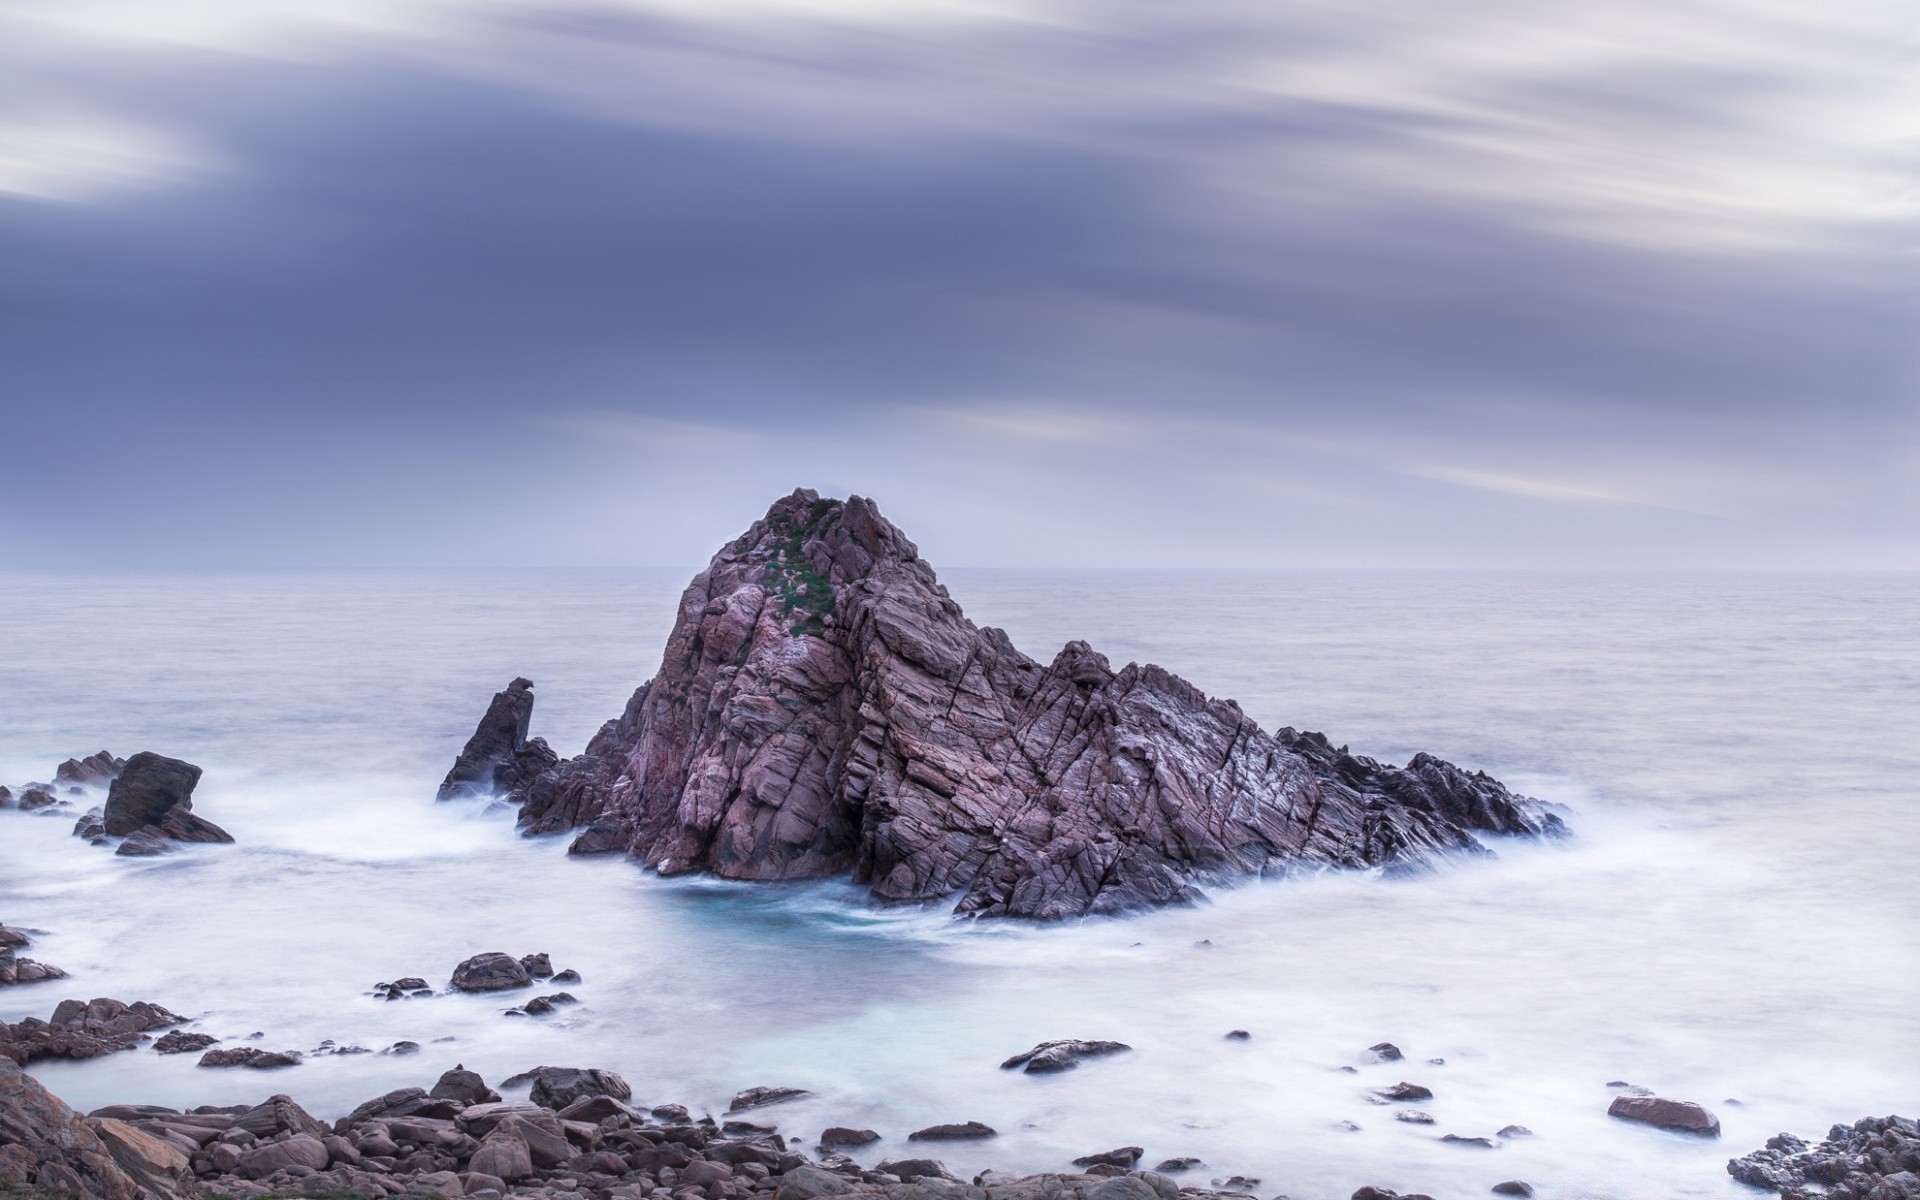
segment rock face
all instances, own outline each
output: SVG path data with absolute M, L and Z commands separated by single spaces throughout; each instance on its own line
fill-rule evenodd
M 92 1200 L 146 1200 L 152 1195 L 120 1166 L 107 1144 L 84 1119 L 16 1066 L 12 1059 L 0 1054 L 0 1193 L 23 1192 L 40 1195 L 70 1195 Z
M 1420 753 L 1404 768 L 1349 754 L 1317 733 L 1264 732 L 1231 701 L 1213 699 L 1158 666 L 1114 668 L 1085 642 L 1071 642 L 1045 666 L 1019 652 L 1002 631 L 970 623 L 907 538 L 866 499 L 831 500 L 798 490 L 717 555 L 684 593 L 659 673 L 595 739 L 588 753 L 513 784 L 532 695 L 519 681 L 499 695 L 448 780 L 487 779 L 521 803 L 529 830 L 585 826 L 576 850 L 623 849 L 664 874 L 704 871 L 735 879 L 773 880 L 849 874 L 884 901 L 954 900 L 957 914 L 1047 919 L 1116 912 L 1192 898 L 1196 881 L 1310 866 L 1370 867 L 1421 863 L 1443 852 L 1482 850 L 1474 834 L 1540 835 L 1561 830 L 1559 819 L 1494 780 Z
M 1816 1196 L 1837 1200 L 1904 1200 L 1920 1196 L 1920 1126 L 1913 1119 L 1890 1116 L 1831 1126 L 1824 1142 L 1814 1146 L 1786 1132 L 1769 1139 L 1764 1149 L 1730 1161 L 1726 1168 L 1738 1181 L 1780 1193 L 1784 1200 L 1813 1200 Z
M 162 840 L 209 843 L 231 843 L 234 839 L 219 827 L 191 812 L 191 793 L 201 777 L 201 768 L 186 762 L 143 751 L 129 758 L 111 784 L 103 813 L 104 834 L 120 837 L 139 835 L 144 843 Z
M 496 693 L 482 721 L 440 786 L 437 799 L 443 800 L 510 792 L 525 785 L 541 772 L 556 765 L 558 758 L 542 739 L 528 739 L 527 734 L 533 706 L 532 681 L 517 677 L 502 692 Z

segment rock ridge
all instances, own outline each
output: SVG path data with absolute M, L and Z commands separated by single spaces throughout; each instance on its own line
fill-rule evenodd
M 1562 832 L 1559 818 L 1491 778 L 1422 753 L 1402 768 L 1352 754 L 1317 733 L 1263 731 L 1230 700 L 1215 699 L 1158 665 L 1129 664 L 1117 670 L 1085 641 L 1071 641 L 1046 665 L 1018 651 L 1004 631 L 971 623 L 908 538 L 862 496 L 841 502 L 799 489 L 719 552 L 684 592 L 659 671 L 577 758 L 561 761 L 527 731 L 533 685 L 521 679 L 499 694 L 442 789 L 493 790 L 520 804 L 526 833 L 580 829 L 574 852 L 623 851 L 663 874 L 701 872 L 750 881 L 849 875 L 883 902 L 953 901 L 957 915 L 1051 919 L 1120 912 L 1192 899 L 1200 882 L 1301 869 L 1417 866 L 1446 853 L 1485 851 L 1476 834 L 1538 836 Z

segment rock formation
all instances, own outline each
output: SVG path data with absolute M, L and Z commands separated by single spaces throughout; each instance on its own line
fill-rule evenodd
M 954 900 L 957 914 L 1051 919 L 1153 906 L 1194 897 L 1196 882 L 1299 868 L 1419 865 L 1442 853 L 1482 851 L 1475 834 L 1542 836 L 1562 828 L 1555 816 L 1488 777 L 1420 753 L 1402 768 L 1351 754 L 1317 733 L 1264 732 L 1230 700 L 1215 700 L 1156 665 L 1115 668 L 1084 642 L 1070 642 L 1045 666 L 1018 651 L 1003 631 L 970 623 L 907 538 L 862 497 L 840 502 L 797 490 L 721 551 L 685 591 L 659 672 L 578 758 L 526 771 L 551 752 L 524 737 L 533 697 L 524 679 L 498 695 L 441 792 L 486 783 L 520 803 L 528 832 L 584 827 L 574 851 L 623 850 L 664 874 L 705 871 L 733 879 L 773 880 L 849 874 L 884 901 Z
M 98 828 L 105 835 L 132 839 L 136 849 L 127 853 L 153 853 L 167 842 L 231 843 L 234 839 L 223 829 L 191 812 L 191 795 L 203 772 L 194 764 L 143 751 L 129 758 L 111 783 Z M 74 829 L 77 836 L 88 836 L 94 828 L 86 817 Z
M 1727 1172 L 1740 1182 L 1779 1193 L 1784 1200 L 1905 1200 L 1920 1196 L 1920 1124 L 1909 1118 L 1892 1116 L 1832 1125 L 1824 1142 L 1814 1145 L 1786 1132 L 1769 1139 L 1764 1149 L 1729 1161 Z
M 20 1069 L 10 1057 L 0 1053 L 0 1194 L 62 1195 L 90 1200 L 150 1200 L 160 1194 L 143 1187 L 120 1166 L 111 1148 L 88 1122 Z
M 58 967 L 19 956 L 15 953 L 31 944 L 31 939 L 27 934 L 0 924 L 0 987 L 67 978 L 67 973 Z
M 62 1001 L 46 1021 L 28 1017 L 14 1024 L 0 1023 L 0 1058 L 24 1066 L 33 1061 L 46 1058 L 84 1059 L 134 1048 L 147 1039 L 148 1031 L 184 1023 L 189 1019 L 172 1013 L 160 1006 L 141 1001 L 128 1004 L 107 997 L 85 1002 L 73 999 Z

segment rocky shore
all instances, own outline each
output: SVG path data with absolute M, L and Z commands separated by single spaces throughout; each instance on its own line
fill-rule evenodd
M 529 731 L 534 685 L 522 677 L 496 696 L 439 790 L 442 798 L 498 794 L 519 805 L 526 833 L 578 830 L 574 852 L 625 852 L 664 874 L 703 872 L 750 881 L 849 875 L 883 902 L 952 900 L 956 914 L 1047 919 L 1116 912 L 1189 900 L 1206 880 L 1309 869 L 1419 866 L 1447 853 L 1484 853 L 1484 835 L 1541 836 L 1561 831 L 1560 818 L 1491 778 L 1422 753 L 1400 767 L 1352 754 L 1318 733 L 1261 730 L 1233 701 L 1214 699 L 1159 666 L 1117 668 L 1085 642 L 1070 642 L 1046 665 L 1018 651 L 1003 631 L 970 622 L 905 535 L 860 496 L 844 502 L 797 490 L 721 551 L 685 591 L 660 670 L 575 758 L 563 760 Z
M 232 843 L 234 839 L 223 829 L 192 811 L 192 794 L 202 774 L 201 767 L 145 750 L 123 760 L 104 750 L 81 759 L 67 759 L 56 770 L 54 783 L 29 783 L 16 790 L 0 786 L 0 807 L 52 815 L 71 810 L 76 802 L 104 793 L 104 803 L 87 810 L 75 823 L 72 832 L 95 846 L 114 846 L 116 854 L 135 858 L 167 854 L 183 843 Z

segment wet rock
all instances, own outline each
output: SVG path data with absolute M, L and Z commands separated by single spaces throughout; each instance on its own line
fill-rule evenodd
M 32 1061 L 53 1058 L 85 1059 L 138 1047 L 148 1031 L 184 1023 L 188 1019 L 170 1012 L 161 1006 L 142 1001 L 128 1004 L 109 998 L 97 998 L 86 1002 L 70 999 L 61 1002 L 46 1021 L 31 1017 L 10 1025 L 0 1023 L 0 1054 L 23 1066 Z
M 923 1179 L 954 1179 L 943 1164 L 936 1160 L 917 1158 L 885 1161 L 875 1167 L 877 1172 L 894 1176 L 907 1183 Z
M 524 788 L 523 818 L 541 805 L 540 830 L 589 821 L 573 852 L 625 849 L 665 875 L 701 870 L 740 880 L 850 875 L 884 901 L 952 899 L 958 913 L 1043 919 L 1116 912 L 1192 900 L 1197 877 L 1257 873 L 1283 863 L 1360 867 L 1426 862 L 1439 854 L 1480 849 L 1476 834 L 1541 835 L 1559 830 L 1559 819 L 1491 779 L 1422 754 L 1400 768 L 1351 754 L 1317 734 L 1261 731 L 1233 702 L 1213 699 L 1157 666 L 1113 667 L 1085 643 L 1071 642 L 1047 665 L 1021 654 L 1003 632 L 970 623 L 907 538 L 867 500 L 830 501 L 800 490 L 718 553 L 686 591 L 659 673 L 595 739 L 587 756 L 541 770 Z M 492 707 L 448 783 L 477 778 L 498 790 L 501 763 L 514 763 L 532 696 L 519 680 Z
M 154 1044 L 155 1051 L 164 1054 L 186 1053 L 206 1049 L 220 1040 L 204 1033 L 190 1032 L 175 1029 L 161 1036 Z
M 274 1052 L 255 1047 L 229 1047 L 220 1049 L 208 1050 L 196 1064 L 201 1067 L 244 1067 L 256 1069 L 274 1069 L 299 1065 L 302 1060 L 301 1054 L 293 1051 Z
M 1817 1146 L 1786 1132 L 1767 1140 L 1765 1148 L 1727 1162 L 1727 1173 L 1742 1183 L 1778 1192 L 1784 1200 L 1810 1200 L 1823 1196 L 1838 1200 L 1905 1200 L 1920 1195 L 1920 1126 L 1912 1119 L 1892 1115 L 1833 1125 Z
M 156 827 L 143 827 L 126 838 L 117 848 L 115 852 L 118 856 L 141 857 L 151 857 L 173 853 L 174 847 Z
M 841 1176 L 817 1167 L 803 1166 L 783 1174 L 774 1193 L 774 1200 L 819 1200 L 823 1197 L 840 1196 L 854 1190 L 853 1183 Z
M 555 984 L 577 984 L 583 982 L 581 975 L 578 971 L 571 969 L 566 969 L 555 973 L 550 981 Z
M 1487 1137 L 1446 1134 L 1439 1139 L 1442 1143 L 1466 1148 L 1487 1149 L 1498 1149 L 1498 1143 L 1492 1139 Z
M 1497 1131 L 1496 1136 L 1505 1139 L 1525 1138 L 1533 1136 L 1533 1132 L 1527 1127 L 1515 1124 L 1510 1124 Z
M 908 1134 L 908 1141 L 941 1141 L 986 1139 L 997 1136 L 997 1131 L 982 1122 L 968 1121 L 962 1123 L 936 1124 Z
M 1495 1184 L 1491 1189 L 1491 1193 L 1507 1196 L 1530 1197 L 1534 1195 L 1534 1189 L 1529 1183 L 1519 1180 L 1510 1180 Z
M 513 989 L 530 986 L 532 981 L 521 961 L 503 952 L 483 952 L 462 962 L 454 969 L 450 985 L 456 990 L 467 992 L 487 992 Z
M 1405 1110 L 1395 1114 L 1396 1120 L 1410 1124 L 1431 1125 L 1435 1123 L 1435 1118 L 1429 1113 L 1419 1110 Z
M 728 1112 L 732 1113 L 784 1102 L 812 1095 L 811 1091 L 795 1088 L 762 1086 L 746 1089 L 736 1094 L 729 1105 Z
M 836 1126 L 825 1129 L 820 1136 L 819 1144 L 824 1147 L 854 1147 L 867 1145 L 879 1140 L 882 1136 L 872 1129 L 843 1127 Z
M 572 1121 L 596 1124 L 610 1117 L 623 1117 L 630 1123 L 640 1122 L 644 1113 L 610 1096 L 582 1096 L 556 1112 L 561 1121 Z M 763 1131 L 771 1132 L 771 1126 Z
M 91 843 L 97 843 L 105 838 L 104 806 L 94 806 L 78 819 L 72 831 L 73 835 Z
M 402 1040 L 396 1042 L 380 1053 L 395 1055 L 407 1055 L 419 1052 L 420 1048 L 419 1044 L 410 1040 Z
M 497 1102 L 501 1099 L 499 1094 L 487 1086 L 479 1074 L 464 1068 L 463 1064 L 457 1064 L 454 1068 L 444 1072 L 429 1093 L 430 1098 L 455 1100 L 467 1105 Z
M 9 949 L 21 949 L 31 945 L 30 935 L 24 931 L 10 928 L 0 922 L 0 948 Z
M 534 700 L 531 681 L 518 677 L 497 694 L 439 788 L 436 799 L 442 800 L 499 795 L 524 786 L 540 773 L 558 764 L 558 757 L 541 738 L 527 738 Z
M 1368 1054 L 1370 1061 L 1383 1063 L 1402 1060 L 1403 1054 L 1396 1046 L 1388 1042 L 1382 1042 L 1369 1047 Z
M 127 1172 L 93 1126 L 16 1066 L 11 1058 L 0 1055 L 0 1193 L 79 1196 L 85 1200 L 144 1200 L 143 1184 Z
M 1246 1041 L 1251 1040 L 1251 1035 L 1249 1031 L 1241 1029 L 1237 1029 L 1228 1032 L 1225 1036 L 1225 1040 Z
M 1006 1070 L 1024 1067 L 1025 1073 L 1053 1073 L 1076 1068 L 1081 1060 L 1131 1050 L 1129 1045 L 1113 1041 L 1059 1040 L 1040 1043 L 1030 1050 L 1007 1059 L 1001 1065 L 1001 1069 Z
M 690 1122 L 691 1118 L 687 1109 L 683 1105 L 669 1103 L 652 1107 L 651 1114 L 655 1120 L 670 1125 L 684 1125 Z
M 545 1109 L 560 1110 L 583 1097 L 602 1096 L 622 1101 L 631 1099 L 631 1088 L 618 1074 L 598 1069 L 551 1067 L 541 1066 L 530 1072 L 532 1083 L 530 1098 L 532 1103 Z
M 1695 1103 L 1662 1098 L 1623 1095 L 1615 1098 L 1608 1110 L 1611 1117 L 1642 1123 L 1669 1130 L 1708 1137 L 1719 1137 L 1721 1125 L 1712 1113 Z
M 31 959 L 17 956 L 13 947 L 9 945 L 0 945 L 0 987 L 21 985 L 67 978 L 67 973 L 60 968 Z
M 50 791 L 40 788 L 28 787 L 21 792 L 17 801 L 18 808 L 23 811 L 32 811 L 48 809 L 61 805 L 63 801 Z
M 190 763 L 143 751 L 127 759 L 120 774 L 112 780 L 102 815 L 106 834 L 124 837 L 140 834 L 151 839 L 197 842 L 230 843 L 233 839 L 225 831 L 192 813 L 191 795 L 201 776 L 200 768 Z
M 110 784 L 122 771 L 126 765 L 125 760 L 119 759 L 104 750 L 80 759 L 67 759 L 56 768 L 55 781 L 84 787 L 101 787 Z
M 1434 1098 L 1433 1092 L 1424 1086 L 1402 1081 L 1388 1088 L 1378 1090 L 1374 1094 L 1384 1100 L 1397 1102 L 1420 1101 L 1430 1100 Z
M 1144 1154 L 1144 1148 L 1136 1146 L 1126 1146 L 1107 1151 L 1079 1157 L 1073 1160 L 1073 1165 L 1083 1167 L 1102 1165 L 1118 1167 L 1130 1171 Z
M 520 957 L 519 963 L 531 979 L 543 979 L 552 977 L 554 973 L 548 952 L 541 952 Z
M 552 999 L 545 997 L 534 997 L 521 1006 L 520 1011 L 527 1015 L 545 1015 L 553 1012 L 555 1006 Z

